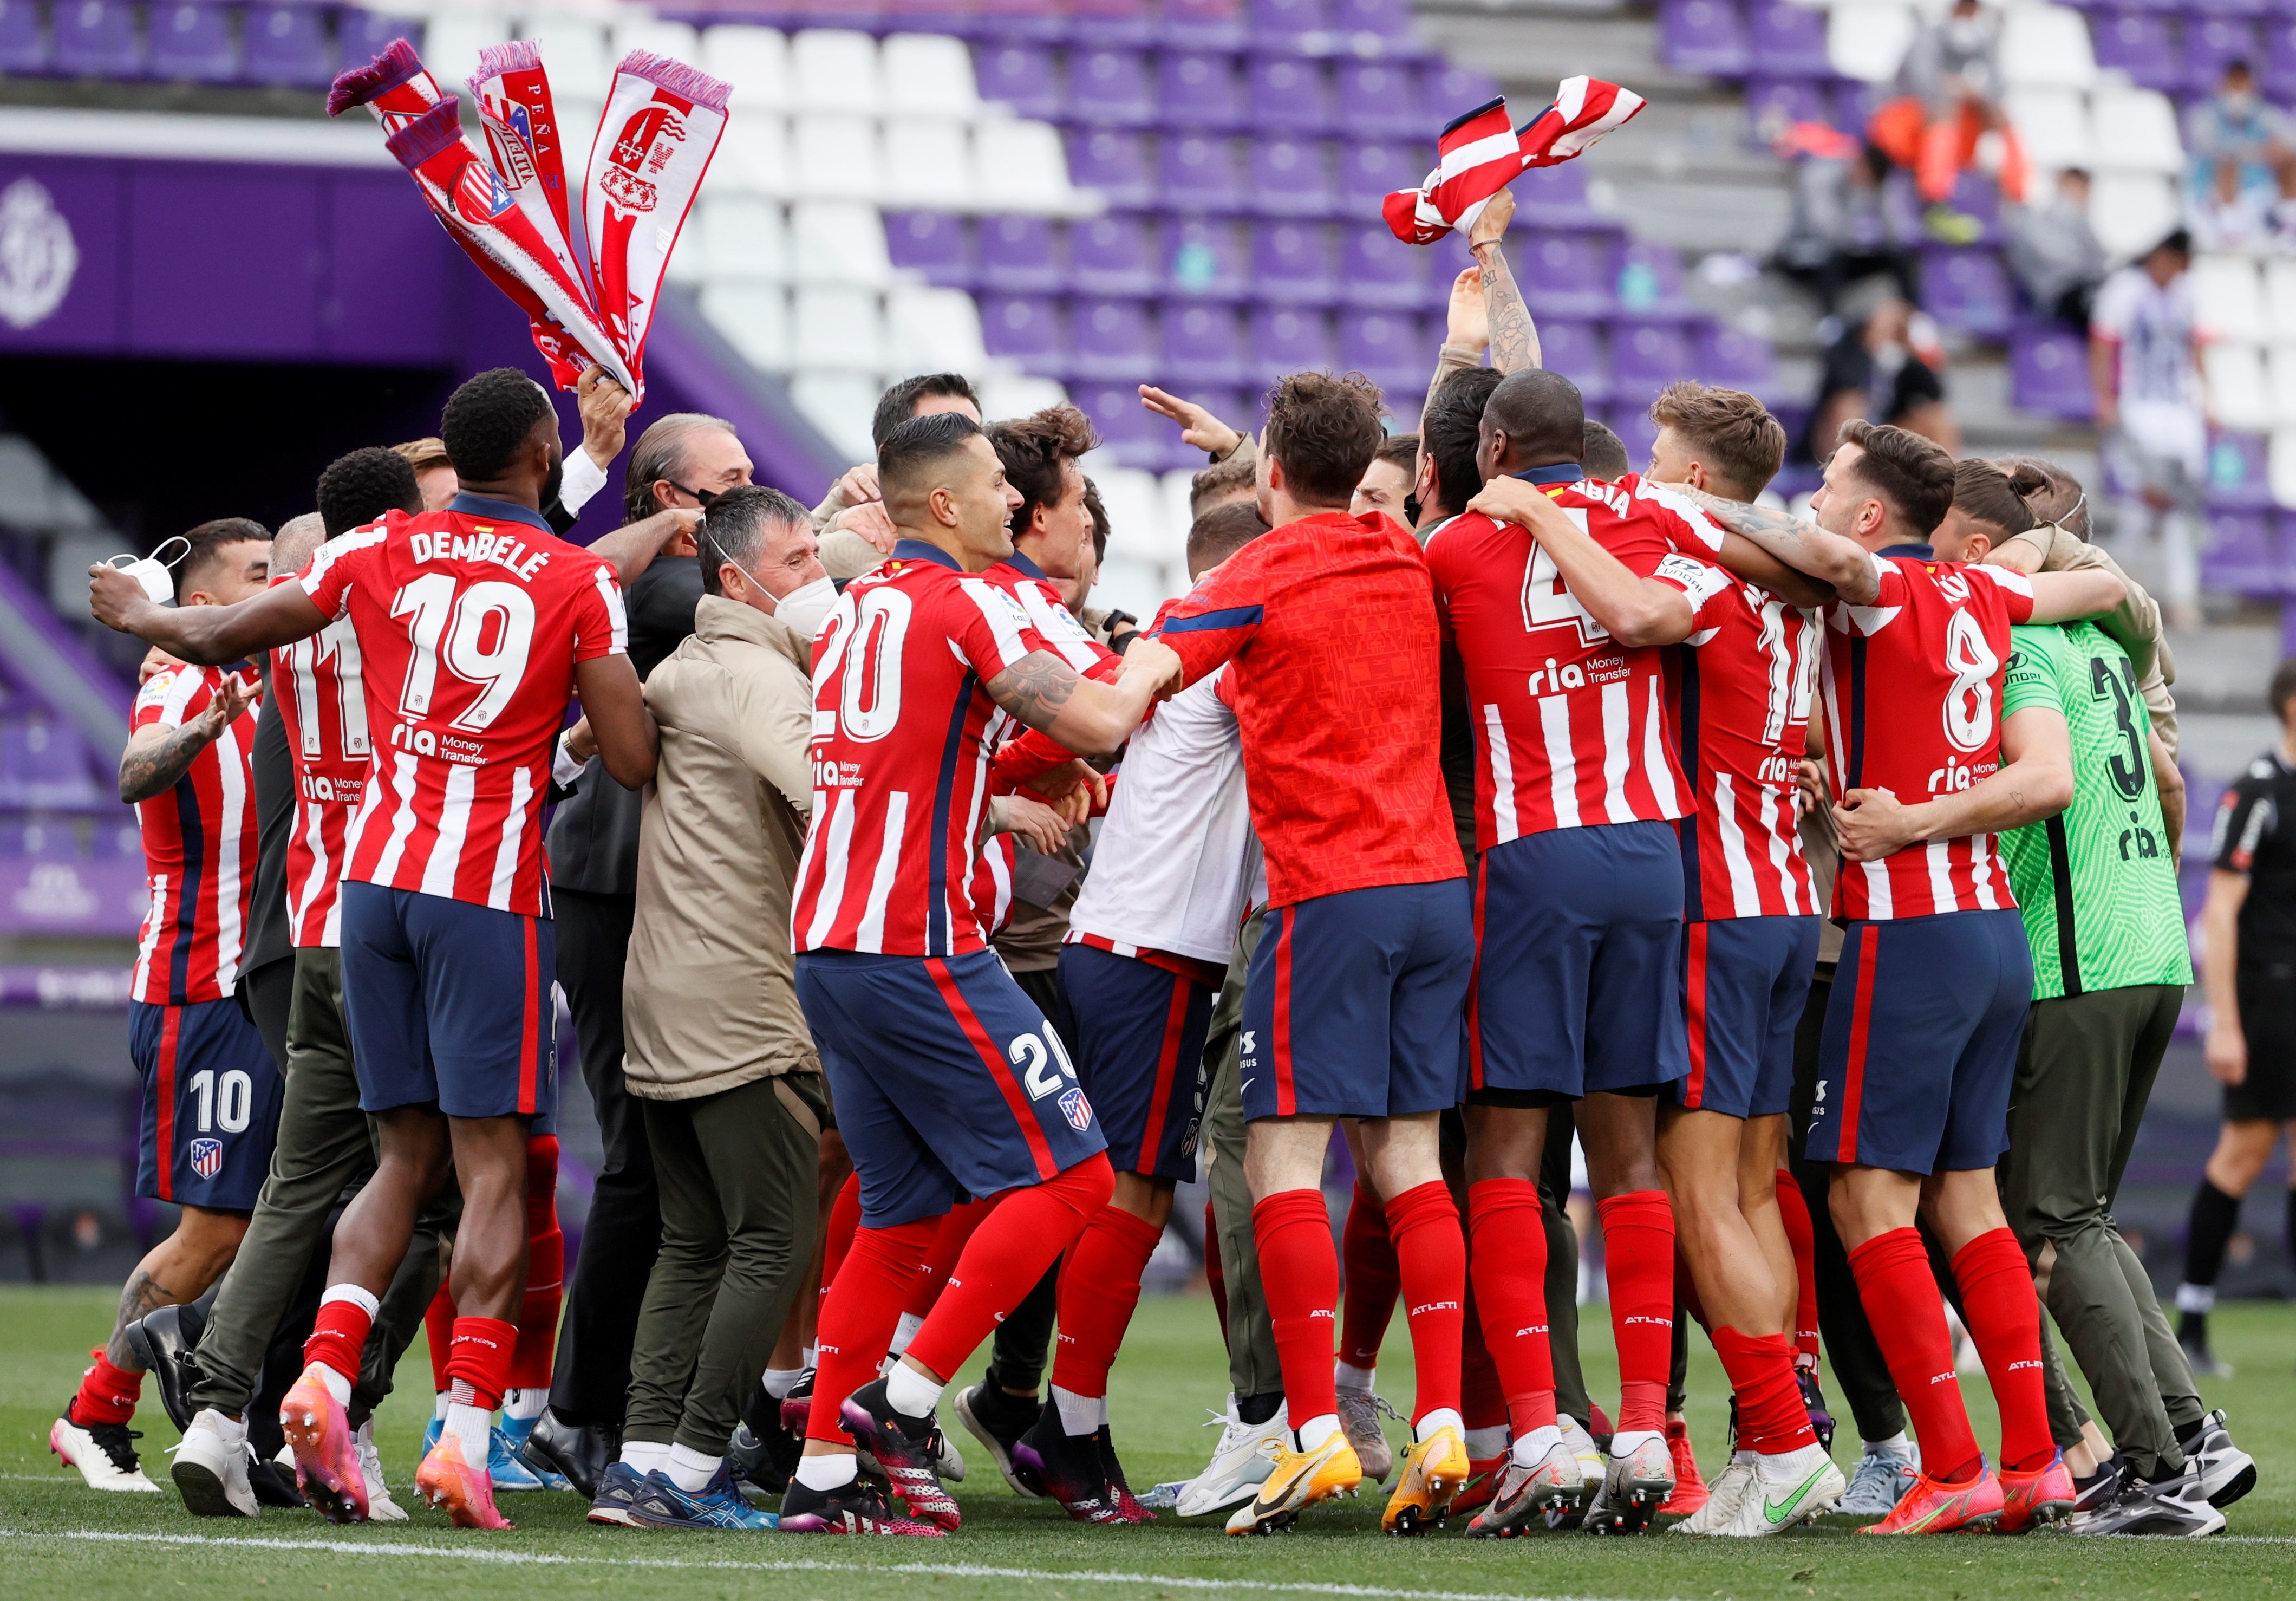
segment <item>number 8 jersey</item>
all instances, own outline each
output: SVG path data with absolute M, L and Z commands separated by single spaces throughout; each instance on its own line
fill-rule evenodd
M 1830 603 L 1822 689 L 1834 797 L 1857 788 L 1887 789 L 1909 806 L 1970 787 L 1999 769 L 2000 703 L 2012 624 L 2026 622 L 2034 606 L 2030 584 L 2014 569 L 1900 556 L 1873 556 L 1881 592 L 1869 606 Z M 1879 861 L 1841 864 L 1832 915 L 1839 921 L 1906 918 L 1959 911 L 2016 907 L 1992 834 L 1914 843 Z
M 411 517 L 399 512 L 323 545 L 299 579 L 312 602 L 332 619 L 349 618 L 357 636 L 373 756 L 359 806 L 348 825 L 342 879 L 433 895 L 529 915 L 550 915 L 540 823 L 554 742 L 573 694 L 576 663 L 627 651 L 626 613 L 611 564 L 556 537 L 537 513 L 516 505 L 463 493 L 443 510 Z

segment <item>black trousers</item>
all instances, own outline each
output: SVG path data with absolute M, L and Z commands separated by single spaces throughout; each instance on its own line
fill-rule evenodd
M 555 1361 L 550 1405 L 569 1423 L 622 1426 L 638 1317 L 660 1244 L 660 1217 L 652 1160 L 642 1118 L 627 1093 L 623 1073 L 623 980 L 635 914 L 635 896 L 562 891 L 554 891 L 557 980 L 566 992 L 575 1027 L 581 1071 L 594 1104 L 604 1151 L 577 1262 L 569 1284 Z

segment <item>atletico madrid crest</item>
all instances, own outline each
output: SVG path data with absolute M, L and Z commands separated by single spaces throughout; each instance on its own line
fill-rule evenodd
M 211 1180 L 217 1176 L 223 1164 L 223 1142 L 217 1138 L 203 1137 L 193 1139 L 190 1147 L 190 1158 L 193 1171 L 201 1180 Z
M 1060 1096 L 1057 1104 L 1072 1128 L 1080 1132 L 1089 1129 L 1092 1120 L 1092 1112 L 1086 1096 L 1081 1088 L 1070 1088 Z

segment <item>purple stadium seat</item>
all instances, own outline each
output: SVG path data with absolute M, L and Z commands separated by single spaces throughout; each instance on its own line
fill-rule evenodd
M 2208 501 L 2211 507 L 2264 509 L 2273 505 L 2268 473 L 2268 442 L 2263 435 L 2222 432 L 2212 435 L 2209 456 Z
M 1081 385 L 1071 390 L 1072 402 L 1089 417 L 1103 445 L 1120 465 L 1156 471 L 1173 464 L 1176 452 L 1190 458 L 1183 464 L 1193 465 L 1203 460 L 1201 454 L 1177 443 L 1176 434 L 1163 420 L 1148 413 L 1140 402 L 1136 383 L 1110 382 Z
M 931 211 L 890 212 L 884 216 L 889 258 L 894 267 L 920 273 L 934 284 L 968 289 L 979 282 L 962 219 L 954 214 Z
M 1362 371 L 1383 389 L 1423 390 L 1432 366 L 1431 355 L 1439 341 L 1428 340 L 1422 318 L 1417 316 L 1381 311 L 1346 311 L 1340 317 L 1340 362 L 1342 370 Z
M 1346 215 L 1376 218 L 1387 194 L 1395 190 L 1417 187 L 1432 164 L 1431 150 L 1392 142 L 1366 142 L 1344 146 L 1341 159 L 1340 202 Z
M 1921 278 L 1924 308 L 1942 324 L 1980 338 L 2001 338 L 2007 334 L 2015 315 L 2015 296 L 1998 254 L 1988 248 L 1929 246 L 1922 253 Z
M 1259 223 L 1254 231 L 1250 268 L 1256 294 L 1265 300 L 1314 306 L 1331 305 L 1339 297 L 1325 229 L 1316 225 L 1282 221 Z
M 1845 79 L 1835 84 L 1831 98 L 1833 127 L 1856 136 L 1862 136 L 1870 123 L 1873 115 L 1889 97 L 1890 86 Z
M 1574 161 L 1554 166 L 1527 169 L 1513 185 L 1522 224 L 1534 226 L 1567 226 L 1601 224 L 1603 220 L 1587 201 L 1587 177 L 1579 162 Z
M 1595 323 L 1570 319 L 1541 320 L 1538 328 L 1541 365 L 1572 380 L 1589 406 L 1597 406 L 1608 400 L 1612 390 L 1609 356 Z
M 1218 303 L 1181 302 L 1168 305 L 1161 319 L 1162 372 L 1164 383 L 1182 387 L 1239 383 L 1249 378 L 1234 308 Z
M 2000 217 L 2000 193 L 1996 181 L 1974 168 L 1961 171 L 1948 202 L 1954 210 L 1976 220 L 1980 229 L 1973 242 L 1988 245 L 1999 245 L 2005 237 Z
M 2210 513 L 2210 545 L 2202 556 L 2202 583 L 2209 589 L 2248 595 L 2270 595 L 2279 591 L 2283 576 L 2278 551 L 2279 541 L 2268 526 L 2270 513 L 2263 511 L 2220 510 Z
M 2214 90 L 2227 63 L 2236 60 L 2254 65 L 2261 59 L 2256 24 L 2244 18 L 2226 16 L 2194 17 L 2188 19 L 2184 30 L 2186 78 L 2190 87 L 2196 93 Z
M 1071 52 L 1069 58 L 1069 116 L 1080 122 L 1141 127 L 1155 120 L 1157 106 L 1144 53 L 1135 49 L 1102 47 Z
M 1427 270 L 1432 289 L 1430 303 L 1431 309 L 1440 310 L 1447 305 L 1450 288 L 1463 271 L 1475 264 L 1464 233 L 1455 230 L 1423 250 L 1427 260 Z
M 1334 207 L 1325 143 L 1320 139 L 1267 136 L 1252 140 L 1249 146 L 1249 193 L 1251 209 L 1264 215 L 1319 218 L 1332 214 Z
M 1144 0 L 1072 0 L 1069 7 L 1076 37 L 1101 44 L 1148 44 L 1153 42 L 1156 31 L 1155 21 Z
M 1411 9 L 1407 0 L 1328 0 L 1329 25 L 1333 31 L 1349 36 L 1368 35 L 1378 39 L 1406 43 L 1412 38 Z
M 1599 316 L 1612 311 L 1615 302 L 1609 237 L 1601 234 L 1538 229 L 1523 234 L 1510 259 L 1529 308 L 1538 316 Z
M 1156 192 L 1142 136 L 1132 131 L 1099 127 L 1076 130 L 1068 141 L 1071 183 L 1100 191 L 1113 207 L 1144 207 L 1152 204 Z
M 1234 225 L 1226 220 L 1175 220 L 1164 232 L 1165 285 L 1168 292 L 1196 298 L 1242 300 L 1249 292 L 1249 279 Z
M 1168 52 L 1161 56 L 1159 75 L 1160 92 L 1160 122 L 1168 128 L 1181 133 L 1228 131 L 1242 126 L 1246 119 L 1240 100 L 1233 58 L 1225 53 Z
M 1421 102 L 1428 119 L 1420 137 L 1431 141 L 1447 122 L 1500 95 L 1498 82 L 1491 75 L 1468 69 L 1438 63 L 1431 63 L 1423 77 Z M 1521 113 L 1525 108 L 1516 108 L 1518 127 L 1530 118 Z
M 2182 53 L 2171 35 L 2165 18 L 2158 13 L 2124 12 L 2100 14 L 2091 19 L 2092 44 L 2098 67 L 2120 70 L 2137 86 L 2169 91 L 2184 88 L 2186 79 Z
M 66 0 L 53 13 L 55 70 L 67 75 L 121 78 L 139 78 L 144 73 L 144 54 L 131 6 L 120 0 Z
M 2289 9 L 2284 0 L 2188 0 L 2177 8 L 2197 15 L 2214 15 L 2260 17 L 2286 12 Z
M 1320 63 L 1292 55 L 1262 55 L 1250 59 L 1245 100 L 1248 120 L 1257 127 L 1312 135 L 1321 134 L 1334 125 L 1328 86 Z M 1344 123 L 1348 132 L 1358 131 L 1351 117 Z
M 1669 69 L 1703 76 L 1729 78 L 1743 76 L 1752 62 L 1745 21 L 1734 0 L 1663 0 L 1659 13 L 1660 59 Z
M 1772 139 L 1786 127 L 1798 122 L 1827 123 L 1832 111 L 1818 82 L 1808 78 L 1755 78 L 1749 80 L 1745 92 L 1749 132 L 1761 141 Z
M 1038 43 L 1057 43 L 1069 37 L 1070 21 L 1066 7 L 1055 0 L 976 0 L 970 32 L 983 39 L 1022 40 Z M 766 23 L 773 19 L 762 15 L 754 20 Z
M 2009 357 L 2012 403 L 2021 409 L 2068 420 L 2087 421 L 2094 415 L 2095 401 L 2088 374 L 2087 341 L 2080 334 L 2059 323 L 2021 323 L 2010 335 Z
M 1827 12 L 1786 0 L 1752 0 L 1749 9 L 1749 42 L 1753 67 L 1761 72 L 1819 78 L 1831 76 L 1832 69 L 1826 48 Z
M 1024 41 L 1008 40 L 982 45 L 974 51 L 976 82 L 981 98 L 1009 104 L 1017 115 L 1031 118 L 1056 118 L 1065 107 L 1065 98 L 1050 50 L 1041 45 Z
M 1162 37 L 1176 48 L 1239 48 L 1248 37 L 1241 0 L 1164 0 L 1161 9 Z
M 91 778 L 86 749 L 75 727 L 40 710 L 0 718 L 0 803 L 21 806 L 77 808 L 95 805 L 99 795 Z M 21 841 L 39 853 L 64 853 L 60 848 L 70 840 L 69 854 L 78 855 L 76 832 L 66 823 L 40 829 L 41 839 Z
M 1698 326 L 1693 333 L 1693 372 L 1698 380 L 1712 385 L 1744 390 L 1767 402 L 1780 396 L 1771 346 L 1767 339 L 1725 326 L 1707 324 Z
M 1443 119 L 1422 108 L 1418 71 L 1406 62 L 1374 60 L 1341 62 L 1334 66 L 1334 119 L 1356 136 L 1394 136 L 1426 138 L 1439 130 Z
M 1323 0 L 1250 0 L 1250 20 L 1252 38 L 1257 44 L 1286 48 L 1300 39 L 1325 33 L 1329 26 Z
M 346 8 L 338 18 L 338 37 L 340 56 L 346 64 L 362 63 L 385 50 L 392 41 L 405 37 L 420 48 L 424 35 L 422 22 L 375 11 Z
M 1160 277 L 1153 264 L 1144 226 L 1137 215 L 1114 213 L 1072 224 L 1069 234 L 1070 275 L 1077 289 L 1095 294 L 1149 294 L 1157 288 Z
M 30 76 L 46 71 L 51 64 L 50 48 L 37 7 L 31 0 L 0 0 L 0 72 Z
M 1673 321 L 1621 318 L 1611 323 L 1611 368 L 1620 401 L 1645 404 L 1660 389 L 1691 372 L 1688 341 L 1682 324 Z
M 229 82 L 237 77 L 238 60 L 228 14 L 220 5 L 177 2 L 152 5 L 148 14 L 152 76 L 171 81 Z
M 985 349 L 989 355 L 1013 360 L 1029 373 L 1055 377 L 1064 376 L 1070 369 L 1054 303 L 1037 296 L 981 296 L 979 305 Z
M 1071 344 L 1070 372 L 1079 378 L 1139 382 L 1152 366 L 1145 303 L 1133 299 L 1081 298 L 1071 303 L 1070 323 Z
M 1615 292 L 1621 311 L 1641 316 L 1691 316 L 1694 311 L 1688 298 L 1680 251 L 1671 246 L 1628 242 L 1619 253 Z
M 242 18 L 242 36 L 246 59 L 243 75 L 250 81 L 276 86 L 324 87 L 331 82 L 336 70 L 334 54 L 325 31 L 324 12 L 304 4 L 260 4 L 249 6 Z
M 2265 26 L 2265 50 L 2259 70 L 2261 86 L 2269 95 L 2283 101 L 2296 95 L 2296 21 L 2284 15 L 2271 18 Z
M 1185 135 L 1166 138 L 1162 146 L 1159 190 L 1161 204 L 1173 210 L 1225 212 L 1243 209 L 1245 199 L 1239 188 L 1234 154 L 1230 142 L 1224 137 Z
M 1604 419 L 1620 438 L 1629 465 L 1640 472 L 1649 462 L 1658 430 L 1648 414 L 1648 399 L 1632 400 L 1621 399 L 1610 408 Z
M 972 0 L 879 0 L 879 15 L 884 27 L 889 30 L 923 31 L 963 34 L 969 32 L 973 20 Z
M 1363 225 L 1341 230 L 1341 294 L 1348 304 L 1366 308 L 1414 309 L 1425 303 L 1429 291 L 1427 250 L 1398 241 L 1384 225 Z
M 1329 370 L 1334 363 L 1334 349 L 1326 316 L 1319 310 L 1286 306 L 1263 306 L 1252 314 L 1250 333 L 1250 374 L 1256 382 L 1268 383 L 1285 374 L 1306 370 Z
M 1060 286 L 1066 275 L 1054 251 L 1050 222 L 1041 218 L 1002 216 L 982 218 L 978 228 L 978 283 L 984 288 L 1011 292 L 1048 291 Z

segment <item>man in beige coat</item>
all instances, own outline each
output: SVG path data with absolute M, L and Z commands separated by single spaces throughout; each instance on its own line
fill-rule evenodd
M 716 497 L 698 533 L 704 584 L 693 636 L 650 674 L 645 693 L 662 739 L 656 781 L 644 800 L 634 927 L 625 983 L 626 1083 L 642 1110 L 660 1187 L 663 1238 L 639 1314 L 621 1460 L 602 1478 L 591 1520 L 694 1529 L 764 1526 L 742 1502 L 726 1455 L 742 1404 L 756 1389 L 815 1248 L 816 1151 L 828 1105 L 818 1057 L 794 990 L 789 907 L 810 805 L 811 637 L 833 600 L 806 508 L 773 489 L 743 487 Z

